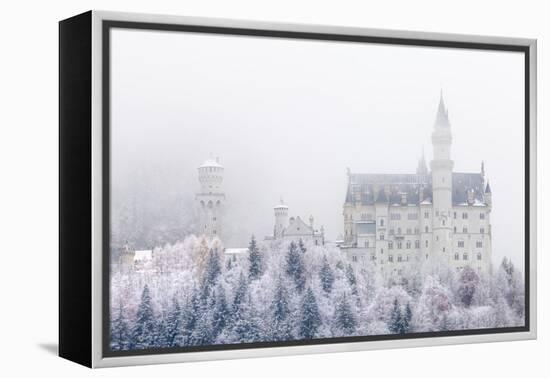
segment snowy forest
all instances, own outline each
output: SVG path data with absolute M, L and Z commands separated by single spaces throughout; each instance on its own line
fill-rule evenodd
M 116 263 L 111 266 L 110 345 L 113 351 L 207 345 L 281 341 L 339 337 L 523 326 L 525 311 L 523 275 L 507 258 L 489 274 L 479 274 L 468 267 L 458 272 L 450 270 L 433 274 L 419 275 L 396 282 L 385 282 L 372 264 L 357 269 L 347 262 L 345 255 L 335 246 L 320 246 L 291 242 L 260 242 L 251 237 L 248 253 L 226 254 L 220 241 L 190 236 L 181 242 L 154 249 L 151 261 L 142 270 L 124 269 Z

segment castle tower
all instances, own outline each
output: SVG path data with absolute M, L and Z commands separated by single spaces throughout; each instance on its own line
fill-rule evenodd
M 284 229 L 288 226 L 288 212 L 289 208 L 284 203 L 281 198 L 281 203 L 274 207 L 275 221 L 274 234 L 274 238 L 277 239 L 282 238 Z
M 220 163 L 218 158 L 214 159 L 210 158 L 205 161 L 198 169 L 200 187 L 200 191 L 196 195 L 195 201 L 198 211 L 199 225 L 198 234 L 206 236 L 210 238 L 215 237 L 221 238 L 222 232 L 222 219 L 225 202 L 225 196 L 222 187 L 224 168 Z
M 431 162 L 433 198 L 433 221 L 432 225 L 433 231 L 433 255 L 436 261 L 443 262 L 449 261 L 452 248 L 451 221 L 452 199 L 452 172 L 454 163 L 451 159 L 451 152 L 452 136 L 448 113 L 443 100 L 443 96 L 441 92 L 439 105 L 432 135 L 433 159 Z

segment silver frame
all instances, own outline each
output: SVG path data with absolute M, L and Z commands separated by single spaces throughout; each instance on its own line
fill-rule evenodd
M 357 351 L 398 348 L 536 339 L 537 335 L 536 313 L 537 309 L 536 267 L 537 235 L 537 148 L 536 107 L 537 40 L 533 39 L 405 31 L 333 26 L 279 23 L 209 18 L 145 14 L 103 11 L 92 11 L 92 368 L 165 363 L 184 362 L 306 354 Z M 530 123 L 529 127 L 530 185 L 530 228 L 529 232 L 530 254 L 530 332 L 522 332 L 410 339 L 389 340 L 317 345 L 278 347 L 200 352 L 176 353 L 113 357 L 102 356 L 102 166 L 102 24 L 103 20 L 192 25 L 269 30 L 381 37 L 432 40 L 437 41 L 462 42 L 494 44 L 510 44 L 528 47 L 530 56 Z

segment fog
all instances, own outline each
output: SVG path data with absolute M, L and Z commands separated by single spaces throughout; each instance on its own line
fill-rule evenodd
M 225 242 L 227 246 L 245 246 L 251 234 L 261 238 L 273 232 L 273 207 L 283 198 L 293 216 L 314 217 L 316 226 L 323 225 L 330 241 L 343 233 L 342 207 L 346 188 L 346 167 L 357 173 L 414 173 L 423 148 L 429 163 L 432 155 L 431 135 L 441 88 L 449 111 L 453 136 L 452 157 L 457 172 L 478 172 L 483 159 L 493 193 L 493 261 L 498 262 L 505 256 L 511 257 L 516 265 L 523 266 L 524 194 L 524 95 L 523 54 L 440 48 L 402 47 L 370 44 L 227 36 L 171 32 L 135 31 L 113 29 L 112 34 L 111 135 L 112 207 L 144 190 L 149 192 L 146 201 L 138 201 L 136 206 L 150 208 L 161 205 L 167 218 L 191 220 L 194 195 L 198 190 L 197 167 L 211 155 L 218 156 L 225 169 L 224 187 L 227 200 L 226 219 L 231 235 Z

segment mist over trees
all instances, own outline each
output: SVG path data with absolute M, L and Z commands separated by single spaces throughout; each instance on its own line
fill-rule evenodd
M 210 241 L 192 236 L 182 242 L 155 249 L 148 269 L 137 271 L 113 265 L 111 277 L 111 332 L 110 345 L 113 350 L 123 350 L 257 342 L 372 335 L 520 326 L 525 323 L 523 276 L 507 258 L 490 274 L 479 274 L 468 267 L 459 272 L 449 270 L 435 274 L 411 277 L 401 282 L 385 282 L 372 264 L 358 269 L 351 265 L 337 247 L 312 245 L 304 243 L 261 242 L 252 237 L 247 254 L 226 255 L 219 240 Z

